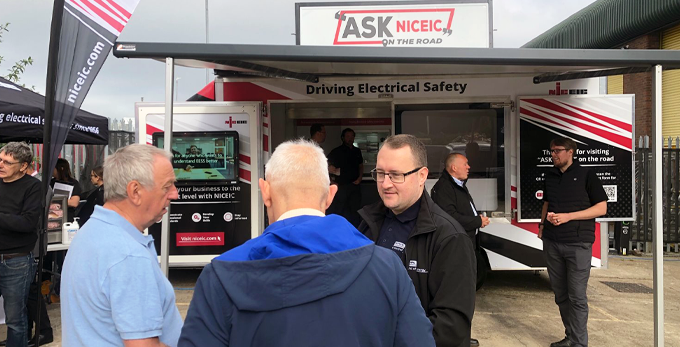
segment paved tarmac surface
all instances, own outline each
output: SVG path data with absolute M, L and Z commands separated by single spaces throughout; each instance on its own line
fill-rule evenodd
M 537 275 L 533 272 L 496 272 L 490 274 L 487 282 L 477 295 L 477 306 L 473 324 L 473 337 L 479 339 L 482 346 L 548 346 L 552 342 L 562 339 L 564 331 L 549 283 L 547 273 L 541 272 Z M 625 293 L 618 292 L 602 282 L 628 283 L 653 288 L 651 258 L 627 256 L 610 258 L 610 269 L 592 271 L 588 289 L 590 308 L 589 328 L 590 346 L 653 346 L 653 294 L 644 293 Z M 680 257 L 674 255 L 664 261 L 665 315 L 665 346 L 680 346 Z M 192 289 L 201 270 L 193 269 L 172 269 L 170 278 L 176 290 L 177 304 L 182 316 L 186 314 L 193 293 Z M 59 304 L 51 304 L 48 308 L 55 334 L 55 342 L 43 346 L 61 346 L 60 339 L 61 330 Z M 6 330 L 4 324 L 0 328 L 0 340 L 5 338 Z

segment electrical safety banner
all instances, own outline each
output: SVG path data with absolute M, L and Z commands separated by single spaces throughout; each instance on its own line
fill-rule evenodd
M 50 168 L 54 167 L 56 160 L 77 113 L 85 97 L 108 55 L 115 41 L 125 27 L 140 0 L 64 0 L 59 37 L 58 62 L 55 66 L 48 66 L 49 69 L 56 69 L 54 104 L 52 111 L 52 130 L 50 136 L 51 143 L 50 154 Z M 60 2 L 55 2 L 56 7 Z M 58 34 L 53 32 L 53 36 Z
M 519 221 L 539 221 L 542 209 L 545 174 L 553 167 L 549 145 L 552 139 L 559 137 L 567 137 L 573 139 L 577 145 L 574 161 L 595 171 L 603 185 L 608 197 L 607 215 L 597 220 L 617 221 L 634 219 L 634 182 L 633 149 L 634 95 L 589 96 L 525 97 L 519 99 L 520 118 L 519 185 Z

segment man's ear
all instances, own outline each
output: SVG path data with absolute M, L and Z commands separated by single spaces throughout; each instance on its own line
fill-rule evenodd
M 424 186 L 425 183 L 429 174 L 429 169 L 426 167 L 424 167 L 420 170 L 419 170 L 417 174 L 418 176 L 419 185 Z
M 133 180 L 127 183 L 126 189 L 127 195 L 130 201 L 136 206 L 141 206 L 141 191 L 143 188 L 139 182 L 135 180 Z
M 270 208 L 272 204 L 271 194 L 270 190 L 270 186 L 269 182 L 265 181 L 264 179 L 260 178 L 258 181 L 258 185 L 260 189 L 264 205 L 268 208 Z
M 330 185 L 328 195 L 325 202 L 325 206 L 323 206 L 324 210 L 324 212 L 328 209 L 333 201 L 334 198 L 337 193 L 338 189 L 338 186 L 336 185 Z

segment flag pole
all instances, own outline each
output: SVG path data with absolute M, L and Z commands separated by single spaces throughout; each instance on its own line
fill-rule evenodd
M 41 297 L 42 271 L 44 257 L 46 248 L 45 241 L 48 219 L 49 202 L 48 201 L 48 194 L 50 179 L 52 175 L 51 150 L 52 143 L 51 138 L 53 113 L 55 106 L 56 83 L 58 71 L 58 65 L 60 38 L 64 5 L 64 0 L 55 0 L 53 10 L 50 34 L 48 62 L 47 67 L 46 89 L 45 98 L 45 120 L 43 136 L 42 181 L 43 211 L 43 216 L 39 230 L 39 249 L 37 279 L 37 308 L 35 326 L 36 347 L 39 343 L 41 314 L 42 305 L 43 301 Z

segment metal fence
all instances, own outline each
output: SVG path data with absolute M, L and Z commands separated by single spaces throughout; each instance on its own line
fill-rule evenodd
M 666 138 L 664 142 L 662 165 L 663 223 L 663 242 L 668 245 L 680 242 L 680 138 Z M 648 137 L 640 138 L 635 155 L 635 178 L 636 220 L 631 231 L 631 242 L 652 242 L 653 236 L 652 221 L 653 215 L 652 200 L 655 193 L 652 186 L 652 155 Z

